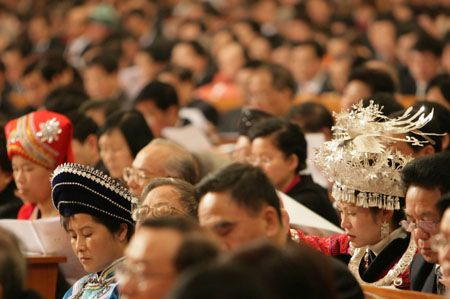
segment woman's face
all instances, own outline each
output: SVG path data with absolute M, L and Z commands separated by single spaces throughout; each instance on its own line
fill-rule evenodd
M 114 129 L 107 132 L 100 136 L 99 141 L 100 152 L 100 156 L 106 167 L 113 178 L 122 178 L 123 173 L 123 169 L 131 166 L 133 159 L 131 151 L 127 143 L 125 138 L 119 129 Z
M 17 188 L 16 195 L 22 199 L 25 203 L 40 204 L 48 200 L 51 200 L 51 188 L 50 179 L 52 171 L 29 160 L 19 155 L 13 155 L 12 160 L 13 175 Z
M 71 240 L 71 245 L 74 252 L 85 270 L 90 273 L 93 272 L 99 272 L 103 270 L 115 261 L 123 256 L 123 251 L 127 243 L 126 238 L 126 224 L 118 233 L 111 233 L 106 226 L 95 221 L 93 217 L 88 214 L 80 213 L 71 216 L 69 221 L 68 230 Z
M 369 208 L 365 208 L 340 201 L 338 201 L 337 204 L 341 219 L 341 226 L 344 230 L 353 246 L 357 248 L 378 243 L 381 239 L 381 225 L 383 221 L 382 216 L 382 212 L 380 211 L 376 214 L 372 213 Z
M 268 137 L 258 137 L 253 140 L 251 147 L 251 159 L 253 165 L 261 168 L 266 174 L 278 190 L 283 191 L 290 183 L 295 176 L 295 171 L 298 164 L 298 160 L 296 155 L 291 155 L 287 158 L 284 153 L 276 147 Z

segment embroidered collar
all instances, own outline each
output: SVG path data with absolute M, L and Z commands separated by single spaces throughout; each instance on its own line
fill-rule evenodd
M 367 246 L 359 248 L 350 247 L 350 253 L 352 256 L 348 266 L 350 271 L 361 285 L 384 286 L 389 286 L 393 284 L 394 286 L 398 286 L 402 285 L 403 281 L 400 275 L 406 271 L 415 255 L 417 247 L 412 237 L 410 240 L 408 247 L 400 259 L 393 268 L 389 270 L 387 274 L 382 278 L 372 283 L 368 283 L 361 278 L 359 271 L 359 267 L 367 249 Z
M 391 233 L 387 238 L 381 240 L 377 243 L 373 245 L 369 245 L 368 248 L 376 255 L 374 256 L 378 256 L 380 252 L 382 252 L 387 245 L 392 241 L 398 238 L 405 238 L 407 235 L 405 231 L 400 227 L 393 231 Z
M 103 289 L 103 291 L 107 291 L 110 285 L 115 282 L 114 272 L 117 267 L 120 263 L 124 261 L 125 257 L 123 257 L 115 261 L 101 272 L 100 273 L 96 272 L 89 275 L 87 279 L 77 293 L 68 298 L 75 299 L 81 298 L 86 290 L 94 290 L 94 291 Z

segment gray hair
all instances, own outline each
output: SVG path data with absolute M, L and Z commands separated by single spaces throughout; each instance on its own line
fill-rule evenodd
M 180 145 L 170 140 L 160 138 L 156 138 L 149 143 L 149 145 L 154 145 L 165 146 L 174 152 L 166 162 L 165 166 L 167 174 L 171 177 L 183 180 L 191 184 L 196 184 L 198 181 L 198 170 L 195 159 L 192 154 Z
M 197 213 L 198 203 L 195 197 L 195 187 L 188 182 L 179 179 L 159 177 L 150 180 L 143 190 L 142 195 L 140 199 L 140 205 L 144 200 L 150 191 L 158 187 L 165 186 L 173 186 L 175 190 L 179 197 L 180 202 L 184 209 L 186 214 L 194 218 L 197 218 Z

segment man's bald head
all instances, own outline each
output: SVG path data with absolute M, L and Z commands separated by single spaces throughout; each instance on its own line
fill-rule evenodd
M 131 175 L 127 180 L 127 184 L 132 193 L 139 196 L 145 186 L 152 178 L 159 177 L 171 177 L 183 180 L 193 184 L 197 183 L 198 177 L 197 169 L 194 158 L 189 152 L 179 145 L 171 141 L 159 138 L 155 139 L 139 151 L 132 164 L 133 171 L 134 170 L 144 174 L 145 179 L 136 177 L 136 175 Z

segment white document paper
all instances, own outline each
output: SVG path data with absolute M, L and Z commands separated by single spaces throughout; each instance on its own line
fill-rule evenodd
M 163 129 L 161 133 L 163 137 L 174 141 L 182 146 L 186 149 L 191 152 L 203 152 L 212 150 L 212 145 L 206 136 L 200 129 L 193 125 L 188 125 L 181 127 L 168 127 Z
M 68 233 L 61 226 L 59 217 L 53 217 L 51 218 L 41 219 L 33 221 L 24 220 L 6 219 L 0 220 L 0 226 L 10 231 L 16 235 L 21 242 L 22 250 L 26 256 L 45 255 L 54 255 L 67 257 L 67 262 L 59 265 L 65 277 L 71 284 L 83 276 L 87 274 L 72 250 Z
M 325 141 L 325 134 L 321 133 L 306 133 L 305 138 L 307 142 L 307 170 L 303 173 L 309 173 L 312 177 L 314 182 L 320 185 L 326 189 L 329 189 L 329 182 L 325 176 L 318 170 L 312 161 L 315 153 L 315 149 L 321 146 Z
M 300 229 L 301 230 L 309 235 L 314 235 L 320 237 L 328 236 L 336 234 L 340 234 L 344 232 L 343 230 L 319 215 L 304 206 L 287 195 L 277 190 L 278 195 L 283 202 L 285 208 L 289 215 L 290 219 L 290 223 L 291 227 Z

